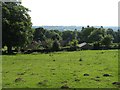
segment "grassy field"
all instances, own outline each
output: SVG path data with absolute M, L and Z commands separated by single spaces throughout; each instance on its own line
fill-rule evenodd
M 7 55 L 3 55 L 3 62 L 2 60 L 3 66 L 3 87 L 6 88 L 61 88 L 62 86 L 72 88 L 115 88 L 118 86 L 111 84 L 114 82 L 118 81 L 118 51 L 116 50 L 96 50 L 90 51 L 92 50 L 88 50 L 84 51 L 66 52 L 60 52 L 45 54 L 36 54 L 38 53 L 31 54 L 27 54 Z

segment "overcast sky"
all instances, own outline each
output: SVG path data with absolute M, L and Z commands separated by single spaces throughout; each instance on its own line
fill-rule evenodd
M 79 26 L 88 26 L 86 25 L 95 26 L 117 26 L 118 24 L 118 1 L 120 0 L 22 0 L 22 3 L 23 5 L 31 10 L 29 13 L 32 19 L 33 26 L 50 25 L 57 25 L 57 26 L 61 25 L 68 26 L 72 25 Z

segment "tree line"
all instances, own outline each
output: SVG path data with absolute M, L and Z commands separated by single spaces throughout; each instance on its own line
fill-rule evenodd
M 73 48 L 77 47 L 77 45 L 84 42 L 89 43 L 95 47 L 97 49 L 99 49 L 99 47 L 105 47 L 109 49 L 110 47 L 114 47 L 118 48 L 119 46 L 120 36 L 120 32 L 119 28 L 118 31 L 115 31 L 109 28 L 110 29 L 105 29 L 102 25 L 100 28 L 96 28 L 92 26 L 82 27 L 82 29 L 81 31 L 76 29 L 72 31 L 67 30 L 63 31 L 55 30 L 48 30 L 41 27 L 33 29 L 32 26 L 31 18 L 28 13 L 30 10 L 21 5 L 21 3 L 19 2 L 2 2 L 2 45 L 3 49 L 6 45 L 7 49 L 7 53 L 12 53 L 12 49 L 21 50 L 34 48 L 32 49 L 50 49 L 55 51 L 65 47 L 70 47 L 68 48 L 75 47 Z
M 115 31 L 109 28 L 110 29 L 105 29 L 101 26 L 100 28 L 96 28 L 92 26 L 93 27 L 88 26 L 86 27 L 82 27 L 82 30 L 80 31 L 76 29 L 72 31 L 66 30 L 67 31 L 51 30 L 47 30 L 41 27 L 40 28 L 36 28 L 33 37 L 34 35 L 33 40 L 38 42 L 39 40 L 42 43 L 47 43 L 42 46 L 45 48 L 52 48 L 52 44 L 51 46 L 52 43 L 58 41 L 56 42 L 60 43 L 61 47 L 72 46 L 76 46 L 76 45 L 84 42 L 89 43 L 93 44 L 91 45 L 95 45 L 99 44 L 99 46 L 103 46 L 107 48 L 108 48 L 112 45 L 114 45 L 116 48 L 118 45 L 119 35 L 120 31 L 118 30 L 119 31 Z

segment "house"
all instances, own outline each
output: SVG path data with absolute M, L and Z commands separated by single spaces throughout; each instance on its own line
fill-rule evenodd
M 85 42 L 84 43 L 78 44 L 78 47 L 82 49 L 83 50 L 89 50 L 93 49 L 93 46 Z

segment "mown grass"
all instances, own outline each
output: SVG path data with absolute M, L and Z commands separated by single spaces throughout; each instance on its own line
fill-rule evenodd
M 27 54 L 7 55 L 3 55 L 3 59 L 2 63 L 3 67 L 3 84 L 3 88 L 61 88 L 61 86 L 67 86 L 70 88 L 114 88 L 118 87 L 114 85 L 111 83 L 119 81 L 118 80 L 118 51 L 116 50 L 88 50 L 84 51 L 66 52 L 60 52 L 45 54 Z M 104 76 L 102 75 L 107 74 L 111 76 Z

